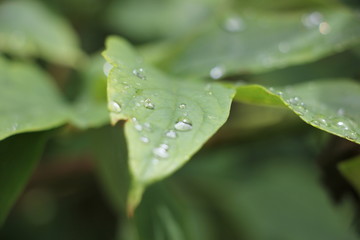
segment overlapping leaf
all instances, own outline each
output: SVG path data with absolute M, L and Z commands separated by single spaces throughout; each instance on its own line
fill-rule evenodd
M 360 19 L 355 13 L 341 7 L 310 12 L 296 12 L 274 13 L 255 11 L 234 12 L 225 14 L 211 22 L 197 34 L 175 44 L 161 65 L 166 69 L 178 74 L 202 76 L 207 76 L 215 78 L 242 73 L 255 72 L 261 72 L 315 60 L 333 53 L 341 51 L 359 42 L 360 34 L 359 24 Z
M 360 83 L 347 79 L 326 79 L 322 80 L 285 87 L 267 88 L 257 85 L 247 85 L 238 87 L 238 92 L 235 97 L 236 100 L 244 102 L 250 102 L 258 104 L 279 105 L 279 99 L 306 122 L 316 127 L 331 133 L 358 143 L 360 143 Z
M 137 205 L 145 186 L 169 175 L 182 166 L 218 129 L 227 119 L 232 98 L 234 91 L 219 84 L 199 84 L 167 75 L 144 63 L 127 42 L 119 38 L 112 37 L 107 40 L 107 48 L 103 55 L 113 67 L 108 77 L 108 99 L 112 122 L 115 123 L 120 120 L 127 120 L 125 127 L 126 136 L 128 141 L 130 168 L 134 181 L 130 195 L 130 211 Z
M 32 131 L 38 131 L 55 127 L 65 123 L 68 118 L 68 109 L 59 95 L 56 88 L 52 83 L 50 77 L 34 66 L 21 63 L 13 62 L 0 58 L 0 140 L 17 133 Z
M 74 32 L 66 21 L 52 13 L 37 1 L 7 1 L 0 4 L 0 50 L 12 54 L 23 57 L 41 57 L 47 60 L 65 65 L 74 65 L 81 55 L 78 41 Z

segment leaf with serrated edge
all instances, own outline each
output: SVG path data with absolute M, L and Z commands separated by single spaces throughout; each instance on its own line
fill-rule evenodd
M 126 120 L 125 131 L 128 143 L 130 168 L 133 178 L 133 182 L 129 197 L 128 208 L 130 215 L 138 204 L 145 187 L 149 184 L 162 179 L 171 174 L 182 166 L 223 124 L 227 120 L 234 91 L 219 84 L 204 84 L 187 81 L 167 75 L 144 63 L 130 45 L 121 38 L 109 37 L 106 44 L 107 48 L 103 54 L 107 61 L 113 66 L 108 78 L 108 101 L 112 124 L 122 120 Z
M 63 100 L 57 91 L 56 87 L 52 84 L 50 76 L 49 76 L 33 65 L 8 61 L 0 57 L 0 134 L 0 140 L 15 134 L 25 132 L 36 131 L 48 129 L 56 127 L 66 123 L 69 116 L 67 107 Z
M 268 88 L 258 85 L 246 85 L 237 87 L 237 93 L 234 99 L 241 102 L 279 106 L 279 101 L 275 100 L 277 98 L 286 106 L 296 113 L 303 120 L 307 123 L 313 126 L 328 132 L 360 144 L 360 83 L 348 79 L 326 79 L 284 87 Z M 249 92 L 243 95 L 244 90 Z

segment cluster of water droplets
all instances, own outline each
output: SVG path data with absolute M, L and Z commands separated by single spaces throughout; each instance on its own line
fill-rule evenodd
M 328 22 L 325 21 L 323 15 L 319 12 L 315 12 L 317 11 L 307 14 L 303 15 L 301 20 L 303 24 L 306 28 L 311 29 L 318 28 L 318 30 L 322 35 L 326 35 L 330 33 L 331 32 L 331 28 Z
M 285 101 L 299 116 L 303 117 L 305 121 L 310 122 L 312 125 L 320 127 L 325 130 L 335 133 L 348 139 L 354 141 L 358 140 L 360 138 L 360 134 L 359 130 L 354 122 L 347 116 L 344 108 L 340 108 L 332 115 L 328 115 L 321 114 L 313 110 L 308 110 L 310 109 L 302 99 L 298 96 L 294 96 L 287 91 L 277 90 L 273 88 L 269 88 L 269 90 L 285 100 Z

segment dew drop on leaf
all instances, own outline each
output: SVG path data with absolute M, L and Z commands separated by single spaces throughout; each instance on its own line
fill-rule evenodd
M 177 133 L 173 130 L 168 130 L 170 131 L 167 131 L 165 135 L 166 135 L 166 137 L 175 139 L 177 137 Z
M 186 108 L 186 104 L 183 103 L 179 105 L 180 110 L 181 109 L 185 109 Z
M 174 125 L 175 129 L 179 131 L 190 131 L 192 129 L 192 125 L 191 121 L 186 118 L 183 118 Z
M 225 73 L 225 71 L 224 67 L 220 66 L 216 66 L 210 70 L 210 77 L 215 80 L 222 78 Z
M 132 73 L 137 77 L 141 79 L 142 80 L 146 80 L 146 78 L 145 73 L 143 68 L 138 68 L 140 69 L 134 69 Z
M 112 101 L 109 106 L 110 111 L 117 113 L 120 113 L 121 112 L 121 108 L 120 104 L 114 101 Z
M 238 16 L 233 16 L 228 18 L 227 18 L 224 23 L 224 29 L 229 32 L 232 33 L 240 32 L 244 30 L 246 26 L 242 18 Z
M 145 100 L 144 104 L 145 108 L 153 110 L 155 107 L 156 106 L 152 103 L 151 98 L 150 100 L 149 98 Z
M 153 152 L 156 157 L 163 158 L 167 158 L 169 157 L 168 148 L 169 148 L 168 145 L 164 144 L 161 144 L 158 148 L 153 149 Z
M 108 76 L 110 72 L 113 67 L 110 63 L 106 62 L 107 63 L 104 63 L 103 67 L 103 71 L 106 76 Z

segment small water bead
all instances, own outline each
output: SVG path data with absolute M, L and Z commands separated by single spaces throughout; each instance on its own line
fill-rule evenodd
M 162 158 L 168 158 L 169 156 L 168 149 L 169 149 L 168 145 L 164 144 L 162 144 L 157 148 L 153 149 L 153 152 L 155 156 Z
M 107 63 L 104 63 L 103 67 L 103 71 L 106 76 L 108 76 L 110 72 L 113 67 L 110 63 L 106 62 Z
M 144 143 L 149 143 L 150 142 L 149 138 L 148 138 L 144 136 L 142 136 L 141 138 L 140 136 L 140 141 Z
M 152 103 L 151 98 L 150 100 L 149 98 L 145 100 L 144 104 L 145 108 L 150 109 L 154 109 L 155 107 L 156 106 Z
M 242 18 L 238 16 L 233 16 L 228 18 L 227 18 L 224 23 L 224 29 L 229 32 L 234 33 L 243 31 L 246 27 L 246 26 Z
M 210 70 L 210 77 L 215 80 L 222 78 L 225 73 L 225 68 L 221 66 L 216 66 Z
M 319 27 L 319 31 L 322 35 L 326 35 L 330 33 L 331 32 L 331 28 L 329 24 L 327 22 L 323 22 L 321 23 L 320 23 Z
M 151 129 L 151 124 L 147 122 L 146 121 L 143 125 L 145 129 L 150 131 Z
M 146 80 L 145 72 L 143 68 L 138 68 L 140 69 L 134 69 L 132 73 L 139 78 L 143 80 Z
M 179 131 L 190 131 L 192 128 L 192 124 L 190 120 L 186 118 L 183 118 L 174 125 L 175 129 Z
M 142 131 L 143 129 L 142 125 L 138 123 L 135 123 L 134 128 L 138 131 Z
M 185 109 L 186 108 L 186 104 L 183 103 L 179 105 L 180 110 L 181 109 Z
M 317 12 L 311 12 L 313 13 L 303 15 L 302 20 L 301 18 L 303 25 L 307 28 L 314 28 L 319 26 L 323 21 L 323 15 L 321 13 Z
M 344 130 L 349 130 L 349 129 L 348 125 L 344 122 L 342 121 L 338 121 L 336 124 L 338 127 Z
M 110 110 L 111 111 L 116 113 L 120 113 L 122 109 L 121 108 L 120 104 L 114 101 L 112 101 L 109 106 Z
M 165 133 L 166 137 L 175 139 L 177 136 L 177 134 L 174 130 L 170 130 Z
M 340 108 L 339 110 L 338 108 L 337 114 L 340 116 L 344 116 L 345 112 L 346 111 L 342 108 Z

